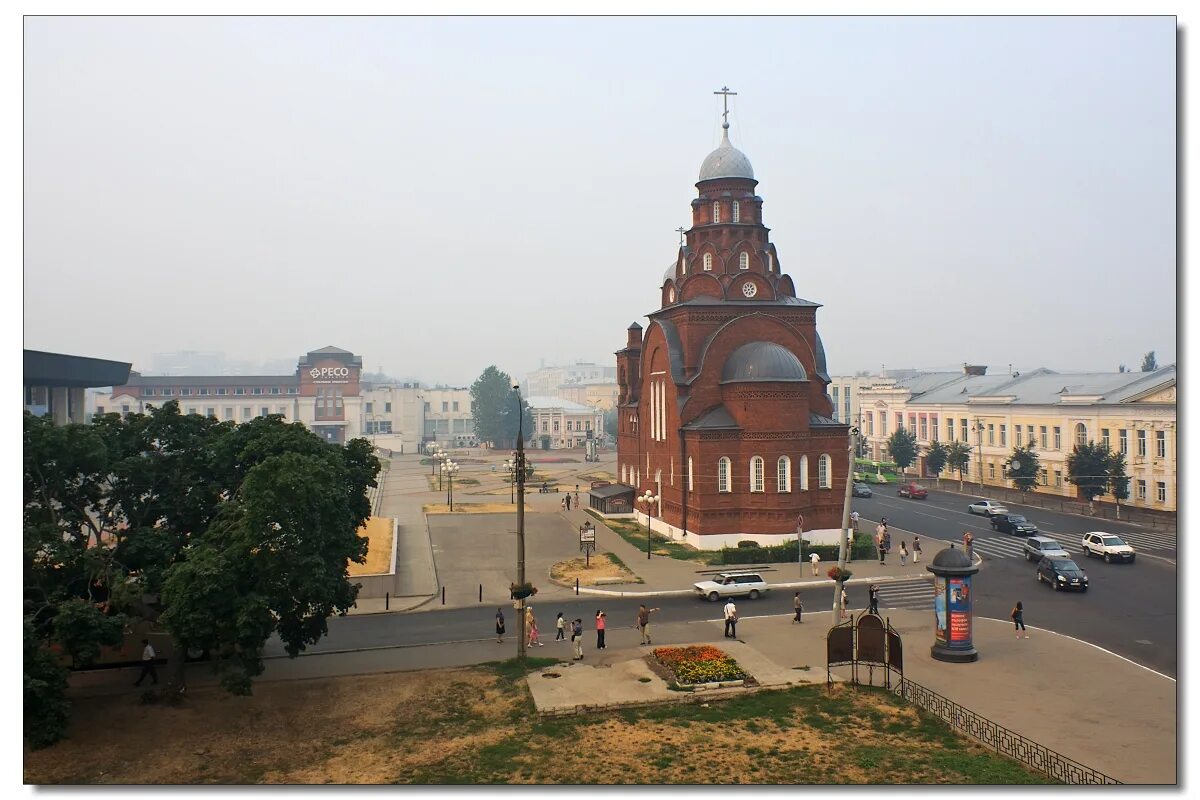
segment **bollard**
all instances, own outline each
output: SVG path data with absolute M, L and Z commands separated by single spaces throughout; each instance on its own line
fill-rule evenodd
M 577 596 L 579 593 L 579 578 L 576 578 L 575 593 Z
M 445 603 L 445 587 L 444 584 L 441 590 L 441 602 L 443 606 Z
M 479 584 L 479 601 L 481 604 L 482 600 L 482 584 Z
M 385 592 L 385 611 L 389 609 L 390 593 Z

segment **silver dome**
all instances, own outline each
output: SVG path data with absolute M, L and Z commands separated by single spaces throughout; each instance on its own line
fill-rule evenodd
M 751 342 L 740 347 L 729 356 L 723 368 L 721 382 L 782 381 L 807 381 L 808 377 L 805 369 L 795 354 L 778 344 L 766 342 Z
M 720 178 L 733 178 L 754 179 L 753 169 L 747 156 L 732 146 L 728 136 L 728 127 L 725 125 L 720 146 L 706 157 L 702 164 L 699 176 L 699 181 L 703 181 Z

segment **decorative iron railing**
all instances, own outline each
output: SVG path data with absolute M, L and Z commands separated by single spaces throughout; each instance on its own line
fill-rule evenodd
M 974 739 L 996 751 L 1066 784 L 1117 784 L 1121 782 L 1028 739 L 985 718 L 921 685 L 903 677 L 894 690 L 896 694 L 945 722 L 957 731 Z

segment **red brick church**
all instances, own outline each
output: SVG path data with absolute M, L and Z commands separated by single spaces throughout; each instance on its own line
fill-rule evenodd
M 804 531 L 840 528 L 848 463 L 848 427 L 833 420 L 825 353 L 815 320 L 818 303 L 798 298 L 791 277 L 784 273 L 762 216 L 762 202 L 749 158 L 730 144 L 727 112 L 721 145 L 703 160 L 692 205 L 692 225 L 661 283 L 661 307 L 650 314 L 646 332 L 636 322 L 629 327 L 626 348 L 617 352 L 619 394 L 618 477 L 642 496 L 648 488 L 662 499 L 654 512 L 654 529 L 708 550 L 749 538 L 766 545 L 795 539 L 798 516 L 803 515 Z

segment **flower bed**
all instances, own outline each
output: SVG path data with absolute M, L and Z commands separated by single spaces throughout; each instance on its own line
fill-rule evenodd
M 653 653 L 658 662 L 669 670 L 680 685 L 689 685 L 727 681 L 744 680 L 749 677 L 736 662 L 723 651 L 715 647 L 707 646 L 671 647 L 655 648 Z

